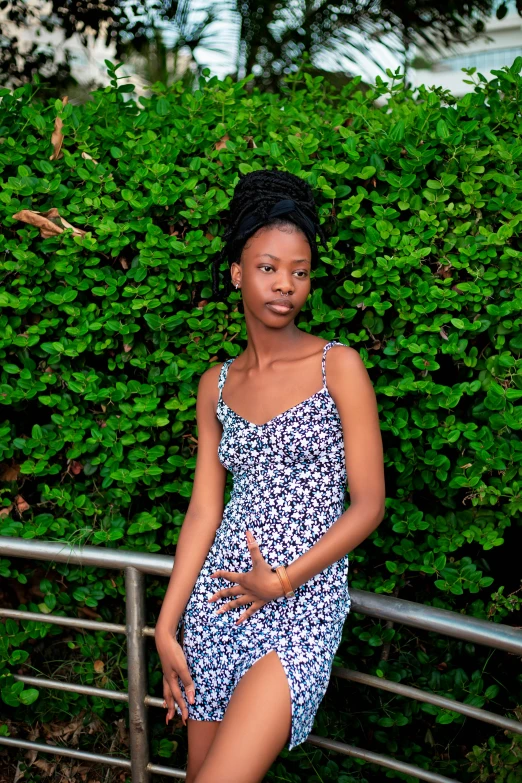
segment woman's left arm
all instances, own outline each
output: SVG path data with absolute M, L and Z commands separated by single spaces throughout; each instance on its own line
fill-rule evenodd
M 332 346 L 327 355 L 328 360 L 327 385 L 339 412 L 343 431 L 346 468 L 350 498 L 350 506 L 309 550 L 286 567 L 287 574 L 294 589 L 298 587 L 357 547 L 378 527 L 385 514 L 385 488 L 383 450 L 375 393 L 367 371 L 357 351 L 349 347 Z

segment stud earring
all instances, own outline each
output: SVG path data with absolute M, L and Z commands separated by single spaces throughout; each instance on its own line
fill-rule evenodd
M 237 291 L 238 288 L 238 283 L 235 283 L 235 287 Z

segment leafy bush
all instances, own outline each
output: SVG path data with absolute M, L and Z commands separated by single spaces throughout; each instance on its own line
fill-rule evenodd
M 202 77 L 195 92 L 156 84 L 152 96 L 135 102 L 111 65 L 112 86 L 95 92 L 85 105 L 38 101 L 37 85 L 0 91 L 0 208 L 4 234 L 0 238 L 0 399 L 6 410 L 0 426 L 0 534 L 173 553 L 191 491 L 197 444 L 195 409 L 198 378 L 211 365 L 243 351 L 246 336 L 239 291 L 213 298 L 210 263 L 222 244 L 222 217 L 240 172 L 279 166 L 309 180 L 330 242 L 312 276 L 312 296 L 299 317 L 299 328 L 353 345 L 362 355 L 376 389 L 385 448 L 388 514 L 380 527 L 351 557 L 351 586 L 500 621 L 519 608 L 517 539 L 522 505 L 522 364 L 521 207 L 519 90 L 522 57 L 487 84 L 479 75 L 474 90 L 458 100 L 440 88 L 409 90 L 396 74 L 363 94 L 356 79 L 339 91 L 304 71 L 288 78 L 281 94 L 263 94 L 243 82 Z M 353 613 L 348 620 L 336 662 L 504 712 L 521 703 L 521 680 L 507 656 L 496 654 L 493 673 L 490 650 L 394 626 Z M 478 743 L 495 742 L 495 730 L 446 711 L 333 680 L 316 722 L 316 732 L 396 756 L 444 774 L 470 780 L 481 753 Z M 1 560 L 7 599 L 17 608 L 122 620 L 122 575 L 64 564 L 56 566 Z M 28 721 L 89 708 L 111 720 L 122 707 L 63 693 L 54 703 L 48 693 L 14 684 L 10 670 L 56 672 L 56 659 L 40 641 L 65 639 L 63 628 L 7 620 L 3 626 L 3 700 Z M 61 666 L 80 681 L 125 688 L 126 661 L 117 638 L 88 632 L 69 635 Z M 405 776 L 334 756 L 320 762 L 323 752 L 304 745 L 279 759 L 278 779 L 319 779 L 351 781 Z M 153 622 L 166 586 L 164 580 L 149 580 L 149 622 Z M 155 755 L 170 755 L 174 750 L 160 722 L 153 726 Z M 158 665 L 151 652 L 150 687 L 159 694 Z

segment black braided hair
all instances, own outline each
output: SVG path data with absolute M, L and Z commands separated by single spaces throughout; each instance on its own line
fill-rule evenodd
M 214 296 L 219 297 L 219 272 L 221 263 L 226 256 L 230 264 L 239 261 L 244 246 L 249 237 L 259 229 L 244 233 L 239 231 L 239 227 L 244 217 L 254 212 L 264 221 L 262 226 L 271 227 L 292 224 L 303 230 L 297 221 L 292 219 L 292 214 L 284 215 L 271 219 L 267 218 L 271 208 L 282 199 L 293 199 L 296 205 L 312 222 L 322 244 L 326 245 L 326 238 L 319 221 L 311 187 L 304 179 L 285 171 L 265 169 L 251 172 L 241 176 L 235 188 L 233 197 L 229 205 L 228 224 L 223 237 L 225 243 L 221 252 L 216 255 L 212 263 L 212 287 Z M 317 248 L 315 237 L 307 236 L 312 252 L 312 263 L 317 259 Z M 231 291 L 231 279 L 226 279 L 226 296 Z

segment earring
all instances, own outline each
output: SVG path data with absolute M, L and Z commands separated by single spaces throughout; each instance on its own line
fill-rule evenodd
M 235 287 L 237 291 L 238 288 L 238 283 L 235 283 Z

